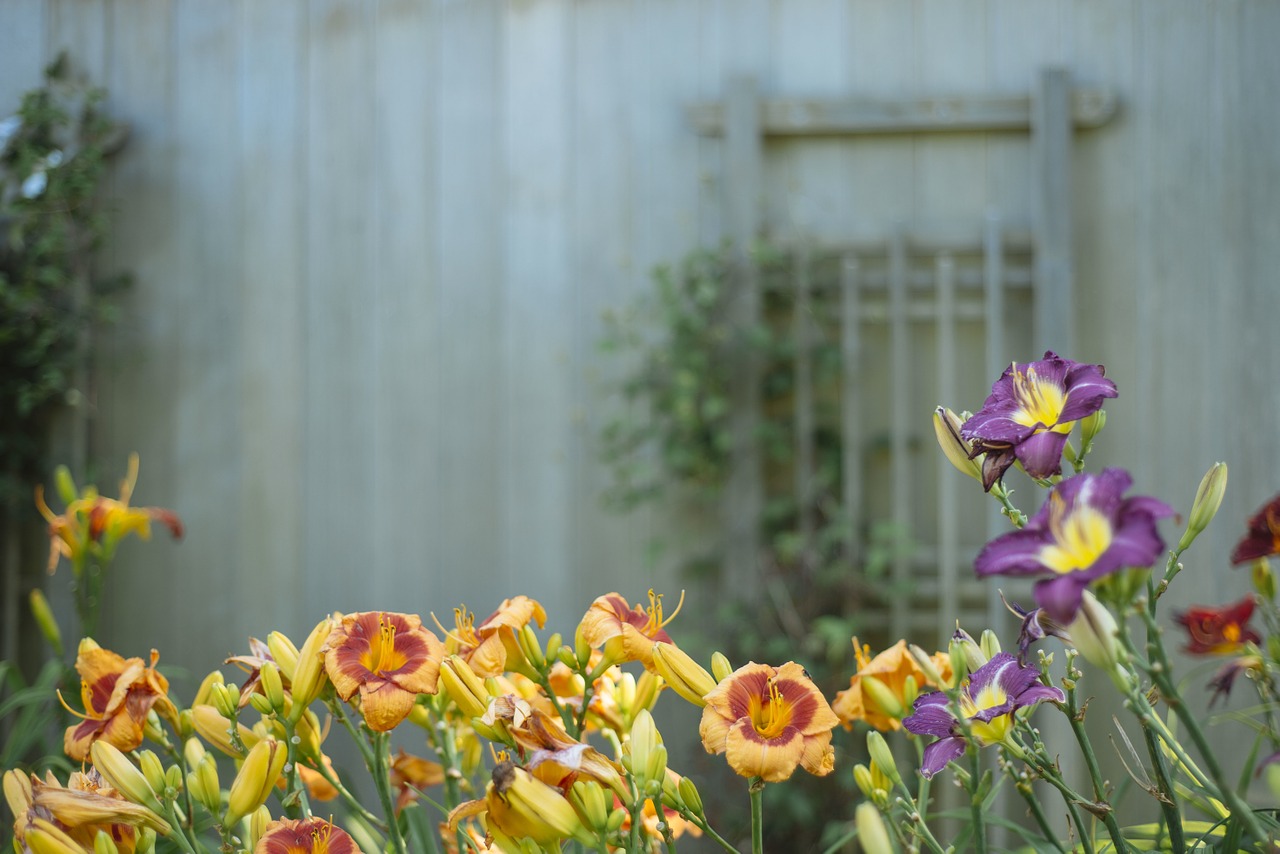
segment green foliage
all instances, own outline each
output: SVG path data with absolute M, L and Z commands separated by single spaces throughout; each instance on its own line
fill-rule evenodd
M 47 69 L 45 85 L 26 94 L 17 113 L 0 121 L 0 501 L 28 501 L 31 485 L 45 468 L 45 442 L 51 417 L 69 398 L 86 390 L 76 388 L 77 369 L 83 360 L 86 331 L 107 313 L 106 295 L 123 284 L 121 278 L 101 279 L 92 275 L 92 257 L 104 233 L 104 217 L 94 204 L 104 176 L 105 158 L 120 142 L 123 132 L 101 112 L 102 92 L 71 80 L 64 57 Z

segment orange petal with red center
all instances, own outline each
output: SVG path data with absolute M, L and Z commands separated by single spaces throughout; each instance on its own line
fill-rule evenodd
M 298 820 L 283 819 L 269 823 L 254 849 L 254 854 L 363 854 L 352 838 L 344 831 L 324 819 L 309 818 Z
M 822 695 L 801 667 L 790 661 L 778 670 L 774 684 L 790 709 L 790 723 L 807 736 L 828 732 L 839 723 L 839 719 L 831 709 Z
M 96 646 L 92 648 L 82 648 L 78 654 L 75 666 L 82 679 L 82 699 L 86 712 L 92 716 L 103 717 L 115 711 L 125 700 L 131 687 L 143 674 L 145 667 L 140 658 L 125 659 L 112 651 Z
M 788 779 L 794 772 L 805 754 L 805 737 L 794 727 L 786 727 L 775 737 L 766 739 L 758 733 L 749 718 L 742 718 L 730 727 L 726 742 L 726 757 L 731 768 L 740 775 L 746 777 L 758 776 L 767 782 L 778 782 Z

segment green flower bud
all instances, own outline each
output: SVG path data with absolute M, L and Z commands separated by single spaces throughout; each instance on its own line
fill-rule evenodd
M 873 766 L 878 767 L 895 786 L 902 781 L 893 756 L 882 734 L 876 730 L 871 730 L 867 737 L 867 747 Z
M 104 830 L 99 830 L 94 839 L 94 854 L 119 854 L 118 849 L 110 835 Z
M 261 667 L 259 673 L 262 689 L 272 709 L 278 713 L 283 711 L 285 704 L 285 698 L 281 673 L 278 667 L 272 662 L 264 662 Z
M 39 630 L 59 658 L 63 655 L 64 651 L 60 628 L 49 604 L 42 590 L 36 588 L 30 592 L 30 608 Z
M 1084 455 L 1090 453 L 1093 440 L 1105 427 L 1107 418 L 1105 410 L 1100 409 L 1094 413 L 1080 420 L 1082 447 Z
M 704 814 L 703 802 L 693 781 L 687 777 L 681 777 L 677 787 L 679 796 L 686 808 L 694 815 L 700 817 Z
M 1227 464 L 1221 462 L 1215 462 L 1204 476 L 1198 488 L 1188 519 L 1187 527 L 1178 543 L 1178 552 L 1185 550 L 1207 526 L 1216 514 L 1221 505 L 1227 484 L 1228 474 Z
M 64 505 L 69 505 L 79 498 L 79 491 L 69 470 L 66 465 L 58 465 L 54 473 L 54 482 L 56 490 Z
M 985 629 L 980 637 L 979 644 L 981 650 L 988 661 L 1002 651 L 1000 641 L 992 629 Z
M 138 755 L 140 768 L 150 788 L 157 793 L 163 792 L 167 788 L 165 770 L 158 756 L 152 750 L 143 750 Z
M 868 854 L 894 854 L 894 849 L 878 809 L 872 804 L 863 802 L 855 810 L 855 822 L 858 832 L 858 841 L 862 850 Z
M 1276 583 L 1268 558 L 1261 558 L 1254 561 L 1251 569 L 1254 588 L 1265 600 L 1270 601 L 1276 597 Z
M 905 715 L 905 710 L 900 699 L 881 681 L 876 677 L 865 675 L 860 680 L 861 689 L 865 697 L 871 700 L 878 709 L 890 718 L 900 719 Z
M 971 458 L 972 446 L 961 437 L 960 429 L 962 422 L 954 412 L 947 408 L 940 406 L 935 409 L 933 423 L 937 440 L 947 460 L 960 472 L 981 482 L 982 478 L 981 463 Z
M 249 700 L 249 704 L 257 711 L 263 715 L 269 716 L 275 714 L 275 708 L 267 697 L 260 694 L 255 693 L 250 695 Z
M 517 637 L 520 648 L 529 664 L 537 670 L 542 670 L 546 664 L 546 659 L 541 645 L 532 626 L 527 623 L 518 630 Z
M 722 653 L 717 651 L 713 653 L 711 660 L 711 672 L 717 684 L 725 679 L 735 671 L 728 658 Z

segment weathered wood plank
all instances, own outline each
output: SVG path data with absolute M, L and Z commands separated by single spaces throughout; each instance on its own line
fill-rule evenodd
M 1070 74 L 1064 68 L 1042 70 L 1038 78 L 1035 101 L 1032 146 L 1033 180 L 1032 219 L 1037 241 L 1035 257 L 1036 289 L 1033 336 L 1036 349 L 1053 349 L 1063 352 L 1074 352 L 1074 278 L 1072 229 L 1071 157 L 1073 132 L 1069 119 Z
M 439 509 L 440 529 L 449 533 L 438 545 L 437 558 L 446 571 L 438 596 L 482 609 L 488 605 L 470 599 L 478 586 L 509 596 L 521 591 L 503 590 L 498 575 L 502 552 L 499 443 L 504 410 L 501 404 L 502 279 L 505 260 L 503 121 L 501 109 L 502 18 L 500 4 L 462 2 L 441 6 L 439 81 L 439 194 L 437 208 L 440 293 L 434 327 L 440 339 L 440 409 L 447 414 L 436 438 L 440 455 L 438 491 L 447 498 Z
M 328 566 L 327 584 L 304 586 L 305 614 L 365 610 L 383 606 L 361 569 L 371 561 L 375 495 L 374 394 L 376 324 L 375 311 L 376 290 L 368 285 L 373 267 L 374 143 L 369 129 L 374 126 L 372 4 L 355 0 L 322 0 L 309 5 L 307 121 L 306 350 L 304 461 L 306 566 Z
M 304 455 L 305 409 L 299 390 L 305 387 L 306 194 L 308 147 L 305 102 L 307 89 L 308 19 L 298 4 L 264 4 L 241 0 L 242 32 L 239 71 L 241 76 L 238 154 L 244 169 L 238 218 L 243 257 L 239 293 L 241 420 L 237 428 L 241 439 L 242 468 L 237 567 L 242 594 L 241 606 L 254 609 L 254 630 L 260 634 L 274 626 L 299 642 L 321 614 L 306 612 L 298 592 L 305 584 Z
M 5 5 L 0 14 L 0 73 L 0 116 L 6 117 L 17 110 L 23 93 L 42 85 L 45 65 L 51 59 L 46 52 L 47 32 L 50 14 L 47 4 L 38 0 L 17 0 Z
M 437 98 L 440 55 L 435 7 L 413 0 L 377 3 L 372 24 L 375 48 L 372 88 L 374 102 L 372 235 L 374 308 L 372 397 L 374 514 L 371 545 L 374 564 L 383 570 L 369 580 L 377 601 L 391 604 L 406 595 L 443 615 L 457 602 L 439 597 L 441 585 L 452 573 L 439 561 L 440 509 L 446 498 L 438 489 L 441 421 L 449 415 L 440 407 L 439 290 L 437 259 L 439 175 Z
M 550 613 L 566 612 L 570 585 L 564 571 L 572 551 L 569 540 L 571 523 L 569 453 L 572 436 L 572 385 L 567 361 L 573 346 L 573 283 L 569 280 L 571 121 L 571 8 L 560 3 L 507 6 L 503 63 L 504 158 L 507 263 L 502 275 L 502 409 L 505 413 L 498 452 L 501 462 L 501 582 L 507 589 L 536 591 Z
M 849 98 L 830 99 L 812 98 L 769 98 L 762 103 L 762 131 L 767 136 L 804 136 L 979 132 L 1027 132 L 1033 124 L 1031 95 L 978 95 L 944 95 L 895 99 Z M 1079 88 L 1070 93 L 1070 118 L 1076 128 L 1096 128 L 1110 120 L 1117 108 L 1117 96 L 1110 88 Z M 725 107 L 719 103 L 699 103 L 687 107 L 688 120 L 698 133 L 710 136 L 723 135 L 725 131 Z

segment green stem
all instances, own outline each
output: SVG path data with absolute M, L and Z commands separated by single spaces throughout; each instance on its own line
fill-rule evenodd
M 1044 839 L 1062 854 L 1066 854 L 1066 849 L 1058 840 L 1057 835 L 1050 824 L 1041 804 L 1035 794 L 1030 779 L 1024 779 L 1015 782 L 1015 788 L 1027 803 L 1029 810 L 1041 831 Z
M 763 829 L 762 806 L 762 795 L 765 783 L 760 777 L 751 777 L 749 784 L 749 789 L 751 806 L 752 838 L 752 854 L 763 854 Z
M 987 835 L 982 800 L 982 774 L 980 753 L 977 749 L 970 749 L 970 784 L 972 788 L 970 792 L 970 806 L 973 831 L 973 839 L 975 850 L 981 854 L 987 850 Z
M 1069 723 L 1083 754 L 1093 788 L 1095 802 L 1106 806 L 1101 812 L 1101 817 L 1111 837 L 1117 852 L 1127 851 L 1127 844 L 1112 810 L 1106 800 L 1106 789 L 1094 751 L 1083 724 L 1083 716 L 1080 712 L 1075 700 L 1075 687 L 1067 689 L 1067 703 L 1066 712 Z
M 698 815 L 686 809 L 680 811 L 682 816 L 696 825 L 709 837 L 718 844 L 727 852 L 732 852 L 732 854 L 741 854 L 738 849 L 718 834 L 704 816 Z
M 166 838 L 175 842 L 181 849 L 189 854 L 200 854 L 182 829 L 183 823 L 173 801 L 165 801 L 164 805 L 167 819 L 174 831 Z
M 327 782 L 335 788 L 345 803 L 355 812 L 381 832 L 386 833 L 387 829 L 384 821 L 365 807 L 342 783 L 325 765 L 322 761 L 318 761 L 313 767 Z
M 1095 854 L 1092 832 L 1081 816 L 1078 805 L 1087 801 L 1063 780 L 1052 761 L 1046 758 L 1047 754 L 1043 744 L 1028 723 L 1023 722 L 1022 727 L 1030 732 L 1033 738 L 1034 750 L 1029 751 L 1011 739 L 1003 744 L 1010 754 L 1030 765 L 1042 778 L 1060 792 L 1081 841 L 1085 854 Z
M 1143 734 L 1156 778 L 1157 788 L 1160 794 L 1160 804 L 1168 830 L 1172 854 L 1180 854 L 1186 850 L 1180 811 L 1176 794 L 1170 780 L 1165 759 L 1153 732 L 1143 726 Z
M 312 816 L 306 785 L 301 781 L 298 769 L 298 750 L 299 739 L 296 733 L 296 727 L 287 716 L 276 716 L 283 724 L 286 734 L 286 742 L 288 751 L 286 781 L 286 797 L 282 800 L 286 814 L 290 819 L 308 818 Z
M 373 763 L 369 768 L 386 818 L 392 850 L 398 854 L 407 854 L 403 837 L 400 830 L 392 796 L 387 762 L 389 736 L 385 733 L 371 733 L 369 736 L 370 748 L 373 755 Z

